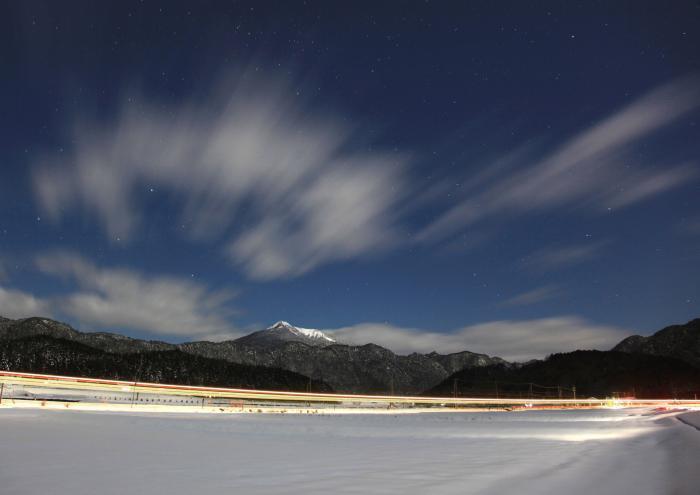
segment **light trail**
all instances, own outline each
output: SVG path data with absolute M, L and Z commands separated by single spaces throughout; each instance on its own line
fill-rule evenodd
M 443 397 L 318 393 L 277 391 L 180 385 L 134 382 L 6 371 L 0 371 L 0 383 L 4 384 L 6 391 L 10 385 L 66 390 L 125 393 L 138 394 L 151 394 L 171 396 L 183 396 L 210 399 L 262 400 L 284 402 L 331 403 L 385 404 L 435 405 L 456 407 L 483 406 L 583 407 L 602 407 L 612 404 L 630 406 L 668 405 L 681 406 L 700 406 L 699 400 L 653 399 L 612 399 L 584 398 L 576 399 Z

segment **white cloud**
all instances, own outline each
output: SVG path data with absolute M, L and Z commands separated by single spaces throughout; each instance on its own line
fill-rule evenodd
M 544 271 L 556 269 L 581 263 L 591 259 L 598 255 L 608 241 L 593 241 L 585 244 L 557 246 L 540 249 L 526 256 L 523 262 L 523 266 L 527 268 L 540 271 Z
M 611 207 L 618 208 L 626 206 L 653 196 L 671 189 L 686 182 L 694 177 L 698 173 L 692 165 L 686 165 L 677 167 L 657 173 L 648 173 L 631 181 L 627 187 L 621 187 L 614 193 L 610 195 L 607 204 Z
M 0 315 L 12 319 L 34 316 L 51 316 L 53 313 L 49 303 L 45 300 L 28 293 L 18 290 L 6 288 L 0 286 Z
M 349 125 L 344 117 L 311 112 L 308 105 L 289 84 L 274 83 L 245 74 L 225 80 L 203 99 L 160 105 L 132 95 L 125 98 L 119 112 L 107 121 L 84 119 L 73 125 L 72 148 L 39 161 L 34 168 L 34 193 L 50 219 L 57 221 L 78 208 L 97 218 L 109 236 L 124 241 L 137 233 L 146 209 L 145 190 L 157 190 L 156 198 L 174 203 L 189 238 L 219 242 L 223 254 L 253 278 L 266 279 L 297 276 L 329 262 L 371 255 L 405 237 L 400 226 L 408 213 L 430 205 L 446 191 L 459 192 L 458 200 L 417 233 L 414 239 L 430 242 L 441 240 L 485 220 L 572 205 L 585 205 L 597 211 L 626 207 L 657 196 L 697 176 L 695 164 L 657 167 L 637 163 L 634 147 L 647 137 L 663 130 L 700 106 L 700 83 L 697 77 L 674 81 L 648 93 L 617 112 L 537 156 L 529 144 L 499 158 L 455 189 L 436 182 L 427 191 L 414 191 L 408 172 L 409 156 L 374 150 L 361 124 Z
M 230 253 L 232 257 L 247 264 L 253 273 L 261 278 L 270 278 L 282 275 L 299 275 L 327 261 L 354 257 L 391 243 L 395 236 L 391 211 L 396 195 L 392 190 L 395 172 L 383 159 L 367 158 L 327 172 L 318 178 L 314 186 L 293 201 L 283 211 L 263 217 L 259 224 L 246 231 L 230 245 Z
M 395 237 L 395 207 L 405 192 L 402 170 L 408 158 L 374 151 L 350 152 L 353 143 L 365 137 L 340 119 L 313 115 L 290 88 L 245 76 L 222 83 L 223 92 L 215 92 L 205 101 L 193 101 L 178 105 L 153 105 L 133 97 L 126 99 L 119 115 L 107 123 L 81 122 L 76 127 L 72 141 L 75 145 L 67 157 L 46 159 L 35 168 L 34 181 L 36 196 L 51 218 L 59 221 L 69 210 L 82 207 L 99 219 L 110 236 L 125 240 L 138 229 L 144 205 L 140 194 L 153 187 L 181 205 L 181 221 L 195 239 L 216 239 L 232 230 L 225 252 L 250 275 L 259 279 L 298 275 L 324 263 L 374 252 Z
M 418 240 L 433 241 L 446 237 L 474 223 L 506 213 L 512 215 L 583 202 L 603 211 L 611 207 L 624 207 L 663 193 L 697 175 L 692 163 L 679 166 L 665 166 L 655 170 L 648 166 L 628 168 L 629 163 L 638 161 L 631 152 L 635 144 L 670 125 L 700 107 L 700 77 L 690 77 L 669 83 L 654 90 L 614 114 L 575 136 L 538 159 L 532 159 L 526 146 L 514 154 L 523 164 L 517 171 L 491 178 L 477 190 L 469 188 L 462 199 L 425 227 L 418 236 Z M 498 162 L 492 166 L 500 169 Z
M 36 264 L 39 270 L 47 274 L 66 278 L 76 283 L 80 290 L 60 297 L 53 297 L 51 303 L 58 311 L 78 320 L 81 325 L 117 330 L 126 328 L 164 335 L 194 338 L 205 336 L 231 336 L 239 334 L 229 321 L 233 313 L 229 305 L 233 297 L 230 291 L 212 291 L 203 285 L 191 280 L 164 276 L 148 277 L 131 270 L 111 268 L 99 268 L 85 259 L 70 253 L 53 253 L 37 257 Z
M 542 358 L 552 353 L 573 351 L 579 349 L 593 349 L 608 350 L 632 332 L 617 327 L 593 324 L 581 318 L 572 316 L 564 316 L 522 321 L 495 321 L 465 327 L 449 333 L 432 332 L 377 323 L 360 324 L 326 332 L 341 341 L 359 345 L 371 342 L 388 348 L 400 354 L 436 351 L 442 353 L 452 353 L 466 350 L 501 357 L 508 360 L 521 361 L 537 358 Z
M 505 306 L 519 306 L 536 304 L 543 301 L 555 298 L 563 290 L 555 285 L 548 285 L 540 287 L 512 296 L 501 304 Z

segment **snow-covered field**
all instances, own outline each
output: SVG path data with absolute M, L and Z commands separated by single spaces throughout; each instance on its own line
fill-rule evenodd
M 693 494 L 700 493 L 700 431 L 670 415 L 648 415 L 649 410 L 597 410 L 435 414 L 387 416 L 369 415 L 290 416 L 280 415 L 191 415 L 88 412 L 9 409 L 0 411 L 0 491 L 1 495 L 38 494 L 273 494 L 395 493 L 436 494 Z

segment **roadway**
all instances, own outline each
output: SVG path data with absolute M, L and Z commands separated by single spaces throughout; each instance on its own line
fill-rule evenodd
M 585 398 L 569 399 L 547 398 L 494 398 L 472 397 L 434 397 L 293 392 L 163 384 L 136 381 L 132 382 L 124 381 L 6 371 L 0 371 L 0 386 L 8 399 L 11 391 L 17 389 L 44 391 L 49 390 L 59 393 L 83 395 L 90 392 L 96 394 L 110 394 L 124 401 L 133 401 L 138 397 L 162 396 L 167 397 L 210 399 L 222 399 L 242 401 L 266 401 L 291 404 L 295 403 L 344 404 L 376 406 L 384 404 L 430 407 L 440 406 L 455 407 L 549 407 L 564 408 L 573 407 L 640 406 L 663 406 L 668 405 L 688 407 L 700 406 L 699 400 L 644 399 L 620 399 L 613 401 L 607 398 Z M 82 400 L 90 400 L 87 396 Z

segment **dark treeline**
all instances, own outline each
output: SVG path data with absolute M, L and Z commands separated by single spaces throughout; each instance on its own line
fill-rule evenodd
M 307 391 L 331 392 L 331 388 L 326 384 L 297 373 L 276 368 L 236 364 L 221 360 L 202 357 L 184 353 L 178 350 L 159 351 L 125 354 L 110 353 L 72 341 L 45 336 L 34 336 L 13 340 L 0 340 L 0 369 L 7 370 L 133 381 L 203 386 L 212 386 L 293 391 Z
M 634 396 L 641 398 L 693 398 L 695 394 L 700 395 L 700 369 L 680 360 L 665 357 L 608 351 L 576 351 L 569 353 L 554 354 L 543 361 L 536 361 L 519 366 L 499 365 L 465 369 L 454 374 L 429 391 L 427 395 L 451 396 L 548 397 L 572 398 L 575 392 L 578 398 L 593 397 Z

